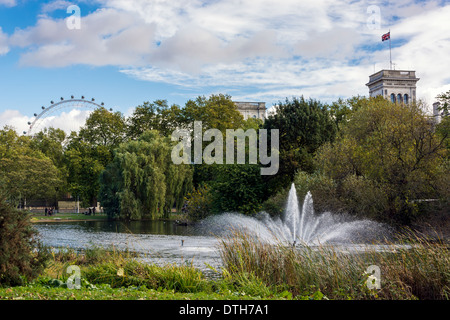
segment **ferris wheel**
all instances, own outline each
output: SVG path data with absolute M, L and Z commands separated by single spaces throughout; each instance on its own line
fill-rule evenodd
M 34 119 L 28 122 L 29 127 L 28 131 L 23 131 L 23 134 L 32 137 L 37 132 L 48 125 L 49 121 L 45 121 L 58 115 L 63 109 L 68 110 L 93 110 L 104 107 L 104 103 L 102 101 L 100 104 L 96 103 L 94 97 L 90 100 L 85 99 L 85 97 L 81 95 L 81 99 L 75 98 L 72 94 L 71 99 L 65 100 L 62 96 L 58 102 L 51 101 L 49 107 L 41 106 L 42 111 L 38 114 L 39 113 L 34 113 Z M 111 107 L 108 111 L 113 111 Z

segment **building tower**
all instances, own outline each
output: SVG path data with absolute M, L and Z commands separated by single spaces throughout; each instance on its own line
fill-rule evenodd
M 369 83 L 366 84 L 369 88 L 370 97 L 381 95 L 385 98 L 393 102 L 405 103 L 416 102 L 416 84 L 419 79 L 415 76 L 415 71 L 395 70 L 382 70 L 376 73 L 375 73 L 369 77 Z

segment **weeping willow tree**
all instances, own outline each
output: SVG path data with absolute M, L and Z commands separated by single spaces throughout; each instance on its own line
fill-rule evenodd
M 105 211 L 109 217 L 130 220 L 137 220 L 145 218 L 155 219 L 162 217 L 168 217 L 173 207 L 180 209 L 183 203 L 184 196 L 189 192 L 192 184 L 192 170 L 189 165 L 175 165 L 171 160 L 172 143 L 169 138 L 163 137 L 155 130 L 144 132 L 137 140 L 121 144 L 115 151 L 114 158 L 101 175 L 100 180 L 101 186 L 99 194 L 99 198 Z

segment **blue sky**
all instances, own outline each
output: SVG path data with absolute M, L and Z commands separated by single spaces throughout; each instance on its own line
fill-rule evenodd
M 93 97 L 128 116 L 134 107 L 146 101 L 161 99 L 183 106 L 186 101 L 201 95 L 220 93 L 230 94 L 235 101 L 265 101 L 268 107 L 286 98 L 302 95 L 327 102 L 356 95 L 368 95 L 366 84 L 371 73 L 389 67 L 389 44 L 381 41 L 381 35 L 391 29 L 392 54 L 396 69 L 416 70 L 419 78 L 418 96 L 431 106 L 436 95 L 450 89 L 450 65 L 447 60 L 450 49 L 450 1 L 369 1 L 233 0 L 220 1 L 184 0 L 120 0 L 70 1 L 0 0 L 0 126 L 11 124 L 20 132 L 26 129 L 26 123 L 33 120 L 33 114 L 60 97 L 80 96 Z M 75 125 L 82 123 L 80 114 L 73 113 L 49 119 L 49 124 L 54 126 Z M 71 4 L 80 7 L 80 29 L 70 29 L 67 22 L 75 16 L 66 10 Z

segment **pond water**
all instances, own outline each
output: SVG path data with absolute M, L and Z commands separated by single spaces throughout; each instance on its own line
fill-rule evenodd
M 131 222 L 109 221 L 87 221 L 67 222 L 37 223 L 35 227 L 40 235 L 40 239 L 44 245 L 57 248 L 85 249 L 93 246 L 109 248 L 113 247 L 119 250 L 127 250 L 137 253 L 141 261 L 163 265 L 170 263 L 192 265 L 206 274 L 214 277 L 216 273 L 210 267 L 219 270 L 222 265 L 219 249 L 220 240 L 216 235 L 226 234 L 227 227 L 232 226 L 229 216 L 225 216 L 227 223 L 222 222 L 223 216 L 208 222 L 203 222 L 193 226 L 180 226 L 168 221 L 137 221 Z M 374 244 L 335 243 L 330 245 L 335 249 L 343 253 L 354 253 L 363 252 L 370 248 L 371 250 L 392 252 L 401 247 L 406 248 L 410 247 L 403 245 L 392 247 L 392 245 Z M 302 246 L 297 245 L 297 249 L 301 250 Z M 316 245 L 308 245 L 314 249 Z M 233 214 L 233 221 L 237 219 Z M 248 221 L 244 225 L 251 225 Z
M 127 249 L 140 255 L 141 260 L 163 265 L 169 263 L 183 264 L 188 263 L 203 271 L 210 271 L 209 265 L 217 268 L 221 266 L 221 261 L 218 246 L 219 242 L 217 238 L 192 226 L 180 226 L 168 221 L 141 221 L 129 222 L 107 221 L 79 221 L 73 222 L 38 223 L 34 226 L 39 233 L 41 242 L 46 246 L 80 249 L 96 246 L 108 248 L 113 247 L 120 250 Z

